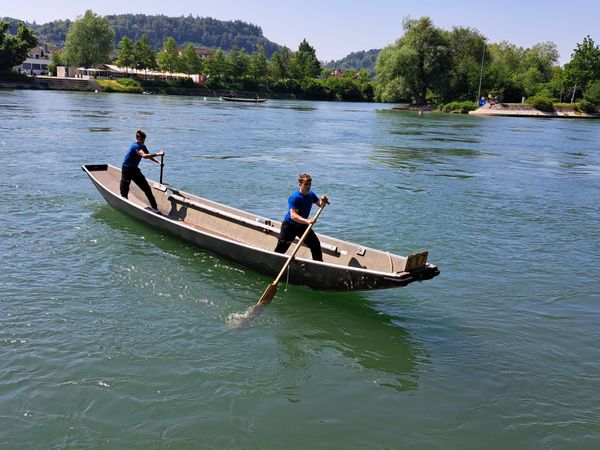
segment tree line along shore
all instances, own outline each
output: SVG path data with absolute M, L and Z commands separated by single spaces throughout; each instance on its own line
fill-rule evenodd
M 571 110 L 574 116 L 596 116 L 600 102 L 600 49 L 589 35 L 574 49 L 570 61 L 562 67 L 558 65 L 559 54 L 554 43 L 545 41 L 530 48 L 522 48 L 508 42 L 488 43 L 487 38 L 475 29 L 457 26 L 447 30 L 436 27 L 429 17 L 403 20 L 403 34 L 394 43 L 367 57 L 374 61 L 374 70 L 331 69 L 317 59 L 315 49 L 304 39 L 296 51 L 277 45 L 265 47 L 258 42 L 251 52 L 231 41 L 227 49 L 202 47 L 192 42 L 178 42 L 170 35 L 159 48 L 153 47 L 147 35 L 131 38 L 120 28 L 121 38 L 115 45 L 115 32 L 110 21 L 122 16 L 99 16 L 89 10 L 80 19 L 68 23 L 64 45 L 53 52 L 49 70 L 53 75 L 60 66 L 93 68 L 108 63 L 133 70 L 125 76 L 112 80 L 98 80 L 99 89 L 107 91 L 185 93 L 193 95 L 234 92 L 254 94 L 276 98 L 407 103 L 447 112 L 498 111 L 501 104 L 505 110 L 523 111 L 515 105 L 523 104 L 547 115 L 562 115 L 562 111 Z M 29 50 L 40 43 L 39 38 L 23 23 L 19 23 L 13 34 L 8 33 L 9 22 L 0 22 L 0 81 L 26 85 L 27 81 L 13 70 L 26 58 Z M 158 80 L 134 75 L 148 71 L 187 74 L 191 77 L 164 77 Z M 42 89 L 45 83 L 37 82 L 29 84 Z M 263 35 L 259 27 L 251 31 Z M 191 24 L 194 18 L 181 18 Z M 138 15 L 140 20 L 153 16 Z M 201 75 L 194 82 L 192 74 Z

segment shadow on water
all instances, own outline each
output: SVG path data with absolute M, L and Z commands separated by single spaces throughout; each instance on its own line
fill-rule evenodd
M 306 112 L 314 111 L 318 109 L 317 107 L 312 106 L 296 105 L 292 104 L 288 105 L 280 105 L 268 104 L 263 106 L 269 109 L 283 109 L 299 111 Z
M 334 293 L 316 292 L 301 288 L 289 290 L 285 297 L 276 302 L 285 302 L 285 306 L 277 305 L 272 306 L 285 322 L 285 328 L 298 331 L 283 333 L 278 339 L 290 359 L 280 362 L 284 365 L 296 364 L 301 365 L 316 351 L 328 355 L 337 364 L 352 366 L 357 365 L 366 370 L 373 371 L 375 383 L 401 392 L 418 388 L 418 365 L 428 364 L 428 356 L 420 344 L 414 341 L 407 330 L 398 324 L 404 319 L 381 311 L 361 293 L 352 292 L 344 293 Z M 311 355 L 305 350 L 309 347 Z

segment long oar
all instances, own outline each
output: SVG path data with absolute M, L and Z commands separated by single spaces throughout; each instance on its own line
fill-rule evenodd
M 279 273 L 274 282 L 268 285 L 266 289 L 259 300 L 256 306 L 264 306 L 269 304 L 273 299 L 276 293 L 278 284 L 285 272 L 288 267 L 291 263 L 303 242 L 312 228 L 313 224 L 314 223 L 310 223 L 307 228 L 301 237 L 296 246 Z M 316 221 L 324 209 L 327 203 L 325 201 L 314 217 Z
M 160 165 L 160 175 L 159 184 L 162 185 L 163 185 L 163 177 L 164 159 L 164 152 L 161 156 Z

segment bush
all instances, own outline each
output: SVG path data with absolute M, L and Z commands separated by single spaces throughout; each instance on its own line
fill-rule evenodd
M 477 102 L 470 101 L 466 101 L 458 102 L 460 101 L 456 101 L 445 104 L 438 105 L 437 109 L 442 112 L 449 113 L 457 113 L 466 114 L 470 111 L 477 110 L 478 106 Z
M 554 112 L 553 101 L 549 98 L 537 95 L 538 96 L 531 97 L 526 100 L 525 103 L 531 105 L 536 109 L 543 112 Z
M 0 71 L 0 81 L 22 82 L 31 82 L 31 78 L 24 74 L 18 73 L 15 71 L 12 70 L 8 71 Z
M 125 84 L 121 83 L 121 80 L 95 80 L 104 92 L 118 92 L 137 93 L 141 93 L 143 90 L 139 83 L 134 81 L 134 85 L 126 82 Z
M 577 108 L 582 112 L 589 114 L 593 114 L 598 112 L 597 110 L 597 106 L 593 103 L 585 99 L 583 99 L 577 104 Z
M 302 92 L 302 98 L 312 100 L 320 100 L 331 99 L 331 93 L 319 80 L 313 79 L 308 79 L 303 81 L 301 86 Z
M 129 78 L 120 78 L 116 81 L 121 85 L 127 87 L 135 86 L 136 87 L 141 87 L 139 81 Z
M 600 105 L 600 80 L 589 83 L 586 88 L 584 95 L 584 99 L 589 102 L 596 106 Z

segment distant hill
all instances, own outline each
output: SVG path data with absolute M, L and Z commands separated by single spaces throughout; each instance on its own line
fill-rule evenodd
M 345 57 L 337 61 L 332 61 L 324 63 L 324 67 L 331 69 L 362 70 L 367 70 L 371 77 L 375 78 L 375 66 L 377 57 L 380 51 L 378 48 L 366 51 L 360 51 L 351 53 Z
M 235 45 L 249 53 L 254 53 L 256 45 L 262 45 L 268 57 L 282 47 L 264 37 L 260 27 L 240 21 L 223 21 L 207 17 L 169 17 L 162 15 L 124 14 L 106 16 L 116 35 L 116 46 L 123 36 L 127 36 L 134 41 L 139 39 L 143 34 L 147 35 L 151 46 L 157 51 L 161 48 L 168 37 L 172 36 L 179 45 L 192 43 L 202 47 L 215 48 L 220 48 L 226 51 L 231 49 Z M 72 21 L 68 20 L 59 20 L 40 25 L 35 23 L 25 23 L 43 42 L 63 46 L 65 41 L 67 32 Z M 5 18 L 1 20 L 11 23 L 11 33 L 15 32 L 18 19 Z

